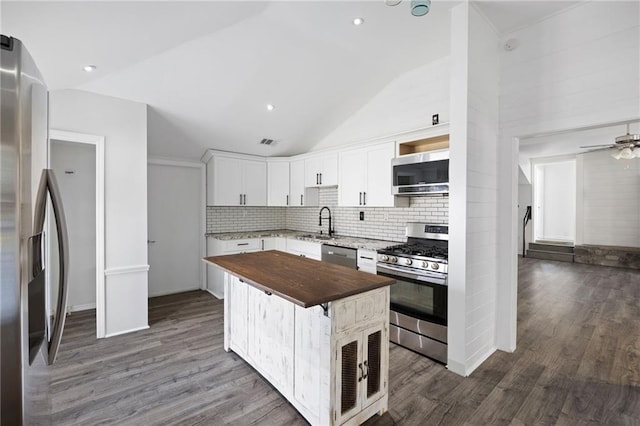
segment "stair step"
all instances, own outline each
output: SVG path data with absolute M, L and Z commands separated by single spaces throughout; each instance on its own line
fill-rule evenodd
M 565 253 L 553 251 L 540 250 L 532 249 L 528 249 L 527 252 L 527 257 L 546 260 L 552 260 L 573 263 L 574 261 L 574 253 Z
M 574 245 L 563 245 L 544 243 L 537 243 L 529 243 L 529 250 L 534 250 L 550 252 L 563 253 L 569 253 L 574 254 Z

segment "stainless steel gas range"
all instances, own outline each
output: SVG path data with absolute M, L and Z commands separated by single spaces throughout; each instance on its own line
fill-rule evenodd
M 447 284 L 448 260 L 448 226 L 419 223 L 407 223 L 407 243 L 391 247 L 378 251 L 377 274 L 393 278 L 397 281 L 391 288 L 390 341 L 446 364 L 447 360 L 447 305 L 448 301 Z

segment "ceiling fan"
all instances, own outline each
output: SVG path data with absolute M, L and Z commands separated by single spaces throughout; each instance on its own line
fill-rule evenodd
M 640 134 L 631 134 L 629 123 L 627 123 L 627 134 L 615 138 L 615 143 L 611 144 L 594 145 L 586 146 L 582 146 L 579 148 L 594 148 L 586 152 L 592 152 L 606 150 L 611 150 L 611 156 L 616 159 L 627 159 L 640 158 Z

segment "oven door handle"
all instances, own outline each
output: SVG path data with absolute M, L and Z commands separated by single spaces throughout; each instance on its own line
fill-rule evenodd
M 427 275 L 423 276 L 419 275 L 413 273 L 407 272 L 398 268 L 391 267 L 386 265 L 377 265 L 377 273 L 387 274 L 393 277 L 394 276 L 406 278 L 411 279 L 415 281 L 419 281 L 436 284 L 443 285 L 447 285 L 447 280 L 445 275 L 440 273 L 434 273 L 427 271 L 423 272 Z

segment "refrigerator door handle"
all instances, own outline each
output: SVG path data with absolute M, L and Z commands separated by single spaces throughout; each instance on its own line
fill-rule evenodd
M 55 217 L 56 227 L 58 238 L 58 249 L 60 262 L 59 269 L 59 278 L 58 295 L 55 319 L 52 333 L 48 349 L 48 365 L 54 364 L 56 358 L 62 336 L 66 316 L 68 293 L 68 282 L 67 284 L 69 262 L 68 237 L 66 221 L 60 191 L 53 170 L 49 169 L 44 169 L 42 174 L 37 196 L 35 210 L 34 227 L 35 233 L 42 233 L 44 226 L 44 220 L 46 212 L 46 196 L 48 191 L 51 199 L 53 211 Z

